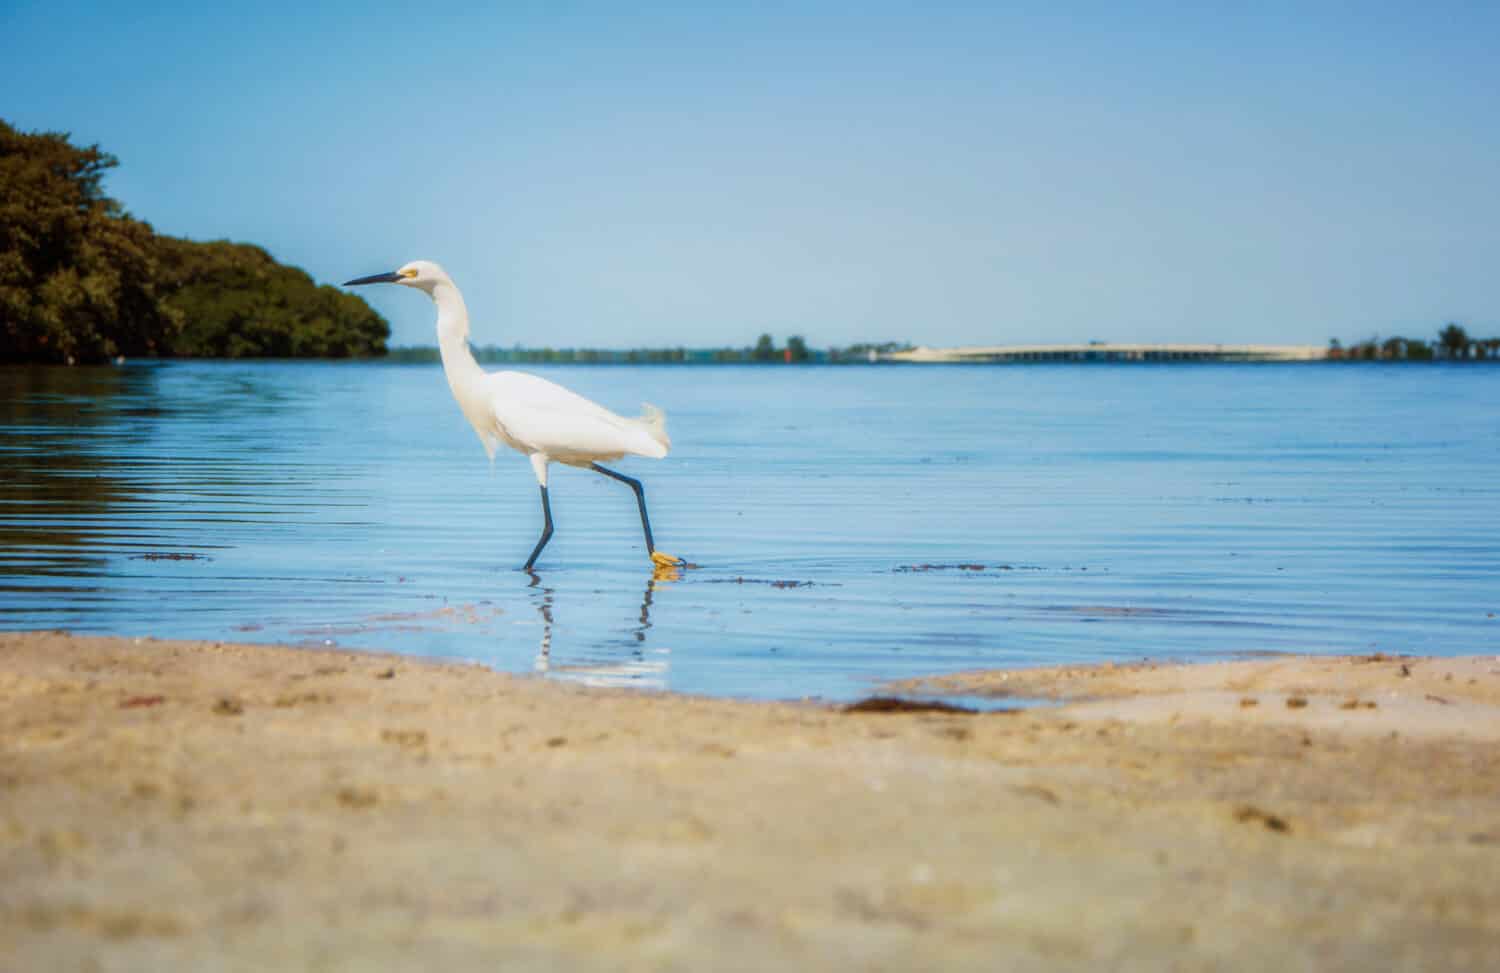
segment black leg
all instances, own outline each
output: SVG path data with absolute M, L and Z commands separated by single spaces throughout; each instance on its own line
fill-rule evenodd
M 553 526 L 548 495 L 548 489 L 545 485 L 541 485 L 540 490 L 544 519 L 544 527 L 540 538 L 522 570 L 530 571 L 538 557 L 552 536 Z
M 604 467 L 596 463 L 591 463 L 591 468 L 597 472 L 628 485 L 634 491 L 638 504 L 648 555 L 654 553 L 655 549 L 642 485 L 639 481 Z

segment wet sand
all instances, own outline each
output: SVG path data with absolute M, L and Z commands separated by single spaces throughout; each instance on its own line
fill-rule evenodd
M 1500 659 L 1272 658 L 1218 665 L 1070 668 L 950 677 L 900 688 L 1065 699 L 1064 704 L 1016 713 L 844 712 L 825 706 L 746 703 L 584 688 L 464 666 L 347 652 L 27 633 L 0 635 L 0 969 L 492 969 L 504 967 L 651 969 L 867 968 L 1294 968 L 1463 969 L 1500 968 Z

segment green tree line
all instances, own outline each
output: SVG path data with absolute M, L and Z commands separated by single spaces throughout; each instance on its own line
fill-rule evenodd
M 478 362 L 489 364 L 772 364 L 780 363 L 862 364 L 872 360 L 870 353 L 906 350 L 912 347 L 909 343 L 856 344 L 844 348 L 810 349 L 799 335 L 788 337 L 785 347 L 777 347 L 769 334 L 761 336 L 755 345 L 742 347 L 648 347 L 621 349 L 481 346 L 473 349 Z M 395 347 L 388 353 L 391 361 L 425 363 L 440 361 L 440 352 L 436 346 Z
M 1394 336 L 1382 340 L 1377 336 L 1345 346 L 1337 339 L 1330 339 L 1329 358 L 1347 360 L 1395 360 L 1428 361 L 1438 358 L 1453 360 L 1500 360 L 1500 337 L 1472 338 L 1459 323 L 1449 322 L 1438 333 L 1436 340 L 1430 341 Z
M 135 219 L 103 191 L 103 177 L 119 160 L 95 146 L 77 147 L 63 133 L 24 133 L 0 119 L 0 360 L 66 363 L 98 362 L 120 357 L 340 357 L 384 354 L 390 326 L 362 298 L 316 282 L 301 269 L 281 264 L 260 247 L 223 241 L 198 242 L 157 234 L 148 223 Z

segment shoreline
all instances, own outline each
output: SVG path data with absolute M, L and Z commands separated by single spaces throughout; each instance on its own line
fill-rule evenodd
M 831 705 L 737 701 L 565 684 L 457 663 L 343 650 L 28 633 L 0 633 L 0 955 L 19 969 L 160 966 L 297 969 L 391 965 L 487 970 L 504 961 L 559 967 L 652 968 L 1105 966 L 1127 968 L 1370 964 L 1379 968 L 1473 968 L 1500 963 L 1500 755 L 1500 657 L 1278 657 L 1223 663 L 1073 667 L 953 675 L 893 685 L 900 691 L 1059 698 L 1061 706 L 994 712 L 847 712 Z

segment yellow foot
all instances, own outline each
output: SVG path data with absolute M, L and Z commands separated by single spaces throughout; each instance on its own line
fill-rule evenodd
M 650 558 L 654 565 L 659 568 L 679 568 L 686 564 L 685 560 L 676 557 L 658 550 L 650 554 Z

